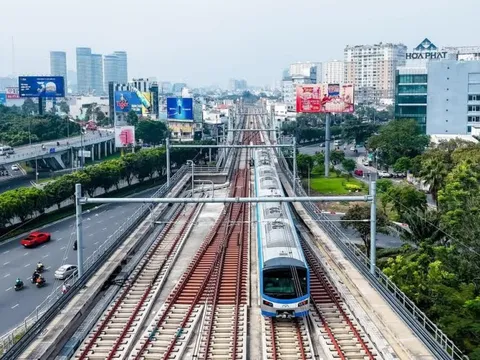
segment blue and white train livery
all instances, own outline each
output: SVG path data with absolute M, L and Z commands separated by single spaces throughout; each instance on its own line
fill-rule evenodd
M 256 208 L 257 216 L 257 244 L 258 248 L 261 308 L 262 315 L 270 317 L 302 317 L 308 315 L 310 293 L 309 270 L 293 222 L 289 207 L 285 203 L 275 202 L 271 203 L 258 203 Z M 255 197 L 285 197 L 275 168 L 273 154 L 268 150 L 262 149 L 254 152 L 255 178 Z

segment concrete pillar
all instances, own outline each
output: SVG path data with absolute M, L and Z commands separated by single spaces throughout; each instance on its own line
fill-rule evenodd
M 110 153 L 113 154 L 114 150 L 114 141 L 112 141 L 114 140 L 110 141 Z
M 104 152 L 105 156 L 108 156 L 108 142 L 107 140 L 104 144 Z
M 100 160 L 101 158 L 101 143 L 98 143 L 97 146 L 98 159 Z
M 91 159 L 93 163 L 95 160 L 94 149 L 95 151 L 94 145 L 92 145 L 91 148 Z

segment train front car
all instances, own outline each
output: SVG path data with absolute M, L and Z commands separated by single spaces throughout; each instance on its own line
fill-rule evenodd
M 257 242 L 259 258 L 259 263 L 261 306 L 262 315 L 272 317 L 301 317 L 308 315 L 309 301 L 309 273 L 299 240 L 296 233 L 288 206 L 280 202 L 257 204 Z M 266 150 L 260 150 L 255 153 L 255 192 L 257 197 L 283 197 L 284 195 L 270 152 Z

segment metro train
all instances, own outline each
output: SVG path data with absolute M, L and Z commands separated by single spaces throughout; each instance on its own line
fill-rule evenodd
M 261 314 L 268 317 L 281 317 L 285 318 L 302 317 L 308 315 L 310 292 L 310 282 L 309 271 L 293 221 L 289 206 L 285 203 L 277 202 L 270 203 L 257 203 L 256 209 L 257 217 L 257 236 L 261 305 Z M 284 193 L 277 173 L 275 168 L 273 154 L 268 150 L 263 149 L 254 152 L 255 197 L 284 197 Z

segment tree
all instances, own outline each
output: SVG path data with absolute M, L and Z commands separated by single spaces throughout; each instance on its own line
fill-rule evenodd
M 137 124 L 139 120 L 138 116 L 134 110 L 130 110 L 127 115 L 127 122 L 128 124 L 133 126 L 137 125 Z
M 434 201 L 438 206 L 438 191 L 444 187 L 448 172 L 447 166 L 443 160 L 437 157 L 428 158 L 421 162 L 421 168 L 418 173 L 419 176 L 429 188 L 429 190 L 432 195 Z
M 163 143 L 168 133 L 168 130 L 164 122 L 158 121 L 147 120 L 143 120 L 138 122 L 135 133 L 137 140 L 141 139 L 145 143 L 156 145 Z
M 412 163 L 410 158 L 406 157 L 402 157 L 398 159 L 397 160 L 393 166 L 393 168 L 394 172 L 401 173 L 405 173 L 410 170 L 411 164 Z
M 71 113 L 70 112 L 70 108 L 67 102 L 66 101 L 62 101 L 58 104 L 60 112 L 67 114 Z
M 402 238 L 410 243 L 417 245 L 424 243 L 428 245 L 437 245 L 446 237 L 441 228 L 440 218 L 441 214 L 435 209 L 417 209 L 414 211 L 403 213 L 403 220 L 408 226 L 408 228 L 403 230 Z
M 365 123 L 358 119 L 352 119 L 354 120 L 347 121 L 343 124 L 342 131 L 342 139 L 349 141 L 355 141 L 356 144 L 361 144 L 363 143 L 378 130 L 379 126 L 378 124 L 369 123 Z
M 24 102 L 21 107 L 24 115 L 31 115 L 38 114 L 38 104 L 35 104 L 31 98 L 26 98 Z
M 413 158 L 422 153 L 429 144 L 429 137 L 421 133 L 420 128 L 415 120 L 394 120 L 380 128 L 378 135 L 374 135 L 369 138 L 367 142 L 367 146 L 371 151 L 376 151 L 379 157 L 380 163 L 389 166 L 393 165 L 399 158 L 404 157 Z
M 342 162 L 342 166 L 346 172 L 351 173 L 355 170 L 356 164 L 355 160 L 351 159 L 343 159 Z
M 330 153 L 330 160 L 333 165 L 335 165 L 341 163 L 345 158 L 345 154 L 343 151 L 339 151 L 335 150 Z
M 309 155 L 299 153 L 299 154 L 295 155 L 297 156 L 297 168 L 300 175 L 300 176 L 305 177 L 303 176 L 308 176 L 308 173 L 313 169 L 314 161 L 313 157 Z
M 413 186 L 409 184 L 401 184 L 403 185 L 395 186 L 391 187 L 386 194 L 387 200 L 390 204 L 391 202 L 393 208 L 399 216 L 400 220 L 404 219 L 403 215 L 407 212 L 414 211 L 418 209 L 423 210 L 427 208 L 427 202 L 426 195 L 422 192 L 418 190 Z
M 342 220 L 346 220 L 342 224 L 343 227 L 348 228 L 352 228 L 356 230 L 359 234 L 365 246 L 367 255 L 370 253 L 370 247 L 371 225 L 369 220 L 370 218 L 370 206 L 356 204 L 349 208 L 346 213 L 342 218 Z M 383 211 L 377 209 L 377 216 L 376 220 L 377 232 L 384 233 L 388 233 L 388 220 Z

